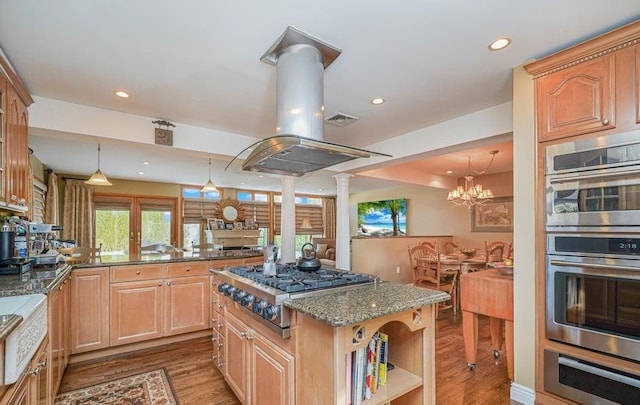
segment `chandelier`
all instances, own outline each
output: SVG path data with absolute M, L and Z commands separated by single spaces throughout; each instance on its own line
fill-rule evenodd
M 481 205 L 490 201 L 494 196 L 490 189 L 483 189 L 482 184 L 475 184 L 473 175 L 469 174 L 465 176 L 465 182 L 464 186 L 459 186 L 448 193 L 447 200 L 459 206 L 465 206 L 469 209 L 475 205 Z M 493 162 L 496 154 L 500 151 L 494 150 L 489 152 L 492 156 L 490 162 L 484 170 L 478 171 L 472 169 L 471 164 L 470 155 L 468 158 L 468 172 L 478 175 L 485 174 Z

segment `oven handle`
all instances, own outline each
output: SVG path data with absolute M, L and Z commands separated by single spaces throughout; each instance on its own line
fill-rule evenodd
M 559 364 L 589 373 L 605 378 L 613 380 L 620 383 L 630 385 L 640 389 L 640 380 L 606 370 L 601 369 L 596 367 L 585 364 L 573 359 L 562 356 L 559 356 L 558 360 L 558 364 Z
M 600 180 L 610 178 L 618 178 L 627 176 L 632 177 L 637 177 L 638 173 L 637 170 L 623 170 L 625 171 L 611 172 L 602 173 L 594 174 L 589 174 L 581 173 L 578 175 L 558 177 L 550 177 L 549 180 L 551 184 L 590 180 Z
M 561 266 L 580 267 L 587 267 L 599 269 L 616 270 L 631 271 L 636 272 L 640 271 L 639 267 L 628 266 L 608 264 L 601 264 L 585 262 L 574 262 L 558 260 L 550 260 L 551 265 Z

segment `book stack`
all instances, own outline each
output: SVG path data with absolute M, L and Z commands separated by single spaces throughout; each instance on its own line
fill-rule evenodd
M 350 405 L 357 405 L 368 399 L 378 391 L 378 389 L 386 384 L 388 365 L 388 335 L 380 332 L 376 332 L 366 347 L 361 348 L 346 356 L 346 402 Z

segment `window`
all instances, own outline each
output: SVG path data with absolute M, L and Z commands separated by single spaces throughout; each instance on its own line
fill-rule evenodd
M 208 218 L 213 218 L 216 204 L 220 199 L 220 192 L 201 192 L 200 188 L 186 187 L 182 187 L 182 204 L 183 234 L 182 247 L 189 248 L 194 244 L 199 244 L 205 241 L 204 231 L 206 228 Z
M 122 257 L 140 253 L 142 247 L 155 244 L 176 245 L 176 199 L 158 197 L 154 198 L 138 197 L 126 197 L 94 194 L 95 212 L 95 226 L 96 246 L 102 245 L 102 256 L 104 261 L 117 260 Z

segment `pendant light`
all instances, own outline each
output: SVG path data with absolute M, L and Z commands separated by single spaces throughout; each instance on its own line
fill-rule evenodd
M 205 184 L 200 191 L 203 192 L 216 192 L 218 191 L 211 179 L 211 159 L 210 157 L 208 161 L 209 167 L 209 178 L 207 182 Z
M 465 206 L 470 210 L 473 205 L 481 205 L 491 201 L 494 196 L 490 189 L 484 189 L 482 185 L 474 183 L 474 176 L 470 173 L 473 172 L 478 175 L 485 174 L 490 167 L 494 160 L 498 150 L 494 150 L 489 152 L 492 156 L 490 162 L 484 170 L 478 171 L 472 169 L 470 155 L 468 158 L 468 175 L 465 176 L 465 186 L 459 186 L 455 189 L 449 192 L 447 199 L 448 201 L 460 206 Z
M 85 183 L 90 185 L 99 186 L 110 186 L 112 185 L 104 174 L 100 171 L 100 153 L 101 149 L 100 147 L 100 143 L 98 143 L 98 162 L 97 171 L 93 174 L 91 176 Z

